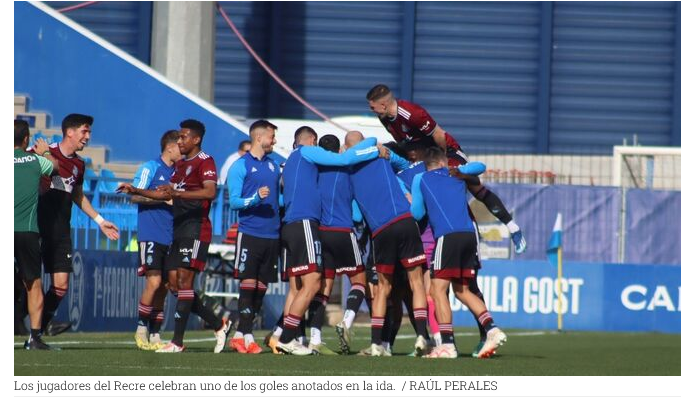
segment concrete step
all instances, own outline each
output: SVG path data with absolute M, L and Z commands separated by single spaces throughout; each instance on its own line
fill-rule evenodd
M 77 153 L 82 157 L 89 157 L 92 161 L 92 169 L 98 170 L 107 162 L 108 158 L 108 147 L 102 146 L 89 146 L 84 148 L 84 150 Z
M 38 129 L 44 129 L 48 128 L 49 122 L 49 114 L 42 112 L 25 112 L 16 116 L 16 119 L 20 119 L 24 120 L 28 122 L 30 127 Z
M 113 163 L 109 162 L 104 164 L 100 167 L 113 171 L 118 178 L 123 178 L 131 180 L 133 179 L 135 174 L 141 163 L 125 163 L 117 162 Z

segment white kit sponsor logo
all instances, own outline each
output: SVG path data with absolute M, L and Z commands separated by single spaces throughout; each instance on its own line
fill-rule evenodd
M 426 257 L 425 254 L 412 258 L 408 259 L 407 262 L 408 263 L 410 264 L 416 262 L 416 261 L 425 260 Z
M 306 270 L 308 270 L 309 266 L 307 265 L 302 265 L 304 266 L 300 266 L 292 268 L 291 271 L 294 273 Z

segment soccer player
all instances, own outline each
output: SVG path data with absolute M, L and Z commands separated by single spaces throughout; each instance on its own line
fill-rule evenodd
M 437 146 L 444 150 L 448 158 L 448 164 L 454 167 L 468 162 L 468 158 L 454 138 L 442 129 L 424 108 L 416 104 L 396 99 L 389 87 L 383 84 L 378 84 L 369 90 L 366 97 L 370 108 L 378 117 L 381 123 L 397 142 L 425 142 L 425 146 Z M 519 227 L 514 221 L 499 197 L 490 190 L 484 187 L 477 178 L 476 182 L 468 181 L 468 188 L 472 195 L 484 204 L 490 212 L 508 227 L 517 254 L 523 253 L 526 249 L 526 242 Z
M 466 183 L 458 178 L 449 175 L 447 156 L 440 148 L 432 147 L 426 151 L 425 161 L 427 172 L 415 176 L 412 185 L 412 213 L 418 220 L 428 214 L 428 220 L 437 241 L 432 260 L 431 277 L 431 294 L 436 304 L 436 314 L 440 329 L 442 344 L 434 349 L 429 356 L 435 358 L 457 358 L 457 352 L 452 331 L 451 312 L 447 291 L 451 283 L 457 298 L 472 311 L 487 333 L 486 342 L 479 352 L 478 358 L 488 358 L 508 339 L 502 330 L 496 326 L 483 301 L 468 288 L 469 281 L 476 276 L 476 270 L 479 266 L 477 251 L 477 239 L 474 226 L 469 216 L 466 195 Z M 442 204 L 443 200 L 447 202 L 446 210 Z
M 290 280 L 290 284 L 296 283 L 299 287 L 288 308 L 285 308 L 284 329 L 276 347 L 285 353 L 299 355 L 309 355 L 313 352 L 294 339 L 302 318 L 312 299 L 320 289 L 321 253 L 321 242 L 319 238 L 318 226 L 321 215 L 321 200 L 317 184 L 318 170 L 316 165 L 335 166 L 347 166 L 377 157 L 376 138 L 370 138 L 353 149 L 341 154 L 332 153 L 316 146 L 317 134 L 311 127 L 300 127 L 295 134 L 295 149 L 290 155 L 284 168 L 283 175 L 285 215 L 281 232 L 281 238 L 284 250 L 283 261 Z
M 51 350 L 51 347 L 42 340 L 42 330 L 41 319 L 44 299 L 42 287 L 40 259 L 40 246 L 37 219 L 37 210 L 39 186 L 41 176 L 50 174 L 58 169 L 58 162 L 51 157 L 47 143 L 43 139 L 38 140 L 33 148 L 34 154 L 26 153 L 30 135 L 28 122 L 21 120 L 14 120 L 14 254 L 15 262 L 27 293 L 27 300 L 30 323 L 30 335 L 23 347 L 28 350 Z
M 167 290 L 163 282 L 167 281 L 169 268 L 168 255 L 173 236 L 173 223 L 172 200 L 163 200 L 165 193 L 157 190 L 158 186 L 169 184 L 176 162 L 183 158 L 178 145 L 179 133 L 175 129 L 164 133 L 160 140 L 161 152 L 160 156 L 141 165 L 137 171 L 132 184 L 123 184 L 117 189 L 132 195 L 131 202 L 138 204 L 138 241 L 140 260 L 138 275 L 145 277 L 145 286 L 138 305 L 138 324 L 135 336 L 137 347 L 143 350 L 157 350 L 164 346 L 159 333 L 164 319 L 164 304 Z
M 41 190 L 43 194 L 39 197 L 38 210 L 38 224 L 41 240 L 41 253 L 45 272 L 51 274 L 51 287 L 45 295 L 42 322 L 43 331 L 47 328 L 68 290 L 69 276 L 73 271 L 72 264 L 72 245 L 70 227 L 72 202 L 97 223 L 102 233 L 111 240 L 117 240 L 119 236 L 118 228 L 112 223 L 104 219 L 92 206 L 89 200 L 83 193 L 83 183 L 85 168 L 85 163 L 76 152 L 83 150 L 90 140 L 93 117 L 80 114 L 69 114 L 62 120 L 62 142 L 50 144 L 49 151 L 52 157 L 59 162 L 59 170 L 41 181 Z M 70 328 L 69 322 L 61 330 L 53 331 L 52 335 Z
M 259 354 L 263 349 L 254 341 L 253 330 L 253 319 L 260 310 L 269 283 L 277 281 L 276 266 L 279 254 L 279 231 L 280 227 L 279 206 L 279 189 L 280 171 L 278 165 L 268 156 L 276 143 L 275 134 L 277 127 L 268 121 L 258 120 L 249 127 L 249 134 L 251 141 L 251 149 L 234 163 L 228 174 L 229 201 L 231 209 L 238 210 L 239 217 L 238 221 L 239 225 L 236 244 L 235 275 L 240 281 L 238 305 L 239 315 L 239 322 L 236 334 L 229 342 L 229 346 L 240 353 Z
M 180 123 L 180 127 L 178 144 L 180 151 L 185 157 L 177 162 L 169 185 L 161 185 L 157 189 L 166 194 L 165 198 L 173 198 L 173 239 L 170 250 L 170 267 L 175 270 L 169 272 L 169 288 L 178 294 L 178 299 L 174 316 L 175 324 L 173 339 L 155 352 L 160 353 L 176 353 L 184 351 L 183 338 L 190 311 L 198 314 L 215 331 L 216 343 L 213 353 L 220 353 L 224 347 L 229 326 L 225 321 L 218 318 L 201 300 L 193 288 L 195 275 L 204 269 L 209 245 L 212 237 L 212 227 L 208 216 L 211 202 L 215 198 L 217 176 L 215 163 L 212 157 L 202 151 L 201 145 L 205 132 L 204 124 L 191 118 Z
M 314 298 L 310 306 L 311 338 L 309 348 L 321 354 L 337 354 L 322 344 L 321 330 L 325 315 L 325 308 L 332 290 L 335 277 L 345 274 L 353 284 L 348 295 L 343 319 L 335 326 L 342 354 L 349 354 L 350 329 L 365 295 L 366 276 L 358 243 L 352 228 L 354 223 L 362 221 L 361 213 L 353 199 L 348 167 L 319 166 L 318 186 L 321 197 L 321 215 L 319 233 L 322 246 L 322 260 L 324 271 L 321 290 Z M 340 153 L 340 141 L 336 136 L 328 134 L 319 139 L 319 146 L 328 151 L 336 153 Z
M 400 262 L 406 271 L 410 286 L 413 292 L 413 310 L 417 332 L 417 336 L 414 347 L 418 356 L 424 355 L 427 347 L 426 337 L 427 333 L 426 323 L 427 319 L 426 300 L 421 266 L 425 263 L 425 257 L 418 227 L 410 212 L 409 204 L 388 161 L 384 159 L 376 159 L 358 164 L 351 168 L 350 176 L 355 198 L 372 232 L 374 261 L 379 277 L 378 289 L 372 300 L 372 319 L 371 356 L 390 356 L 391 354 L 382 344 L 381 334 L 385 321 L 387 302 L 391 292 L 396 263 Z M 363 135 L 356 131 L 346 133 L 345 142 L 346 148 L 350 148 L 363 139 Z

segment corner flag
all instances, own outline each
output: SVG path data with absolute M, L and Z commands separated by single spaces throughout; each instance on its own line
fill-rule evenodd
M 554 267 L 558 267 L 558 252 L 562 245 L 562 214 L 558 212 L 551 236 L 548 243 L 547 250 L 547 256 L 549 261 Z

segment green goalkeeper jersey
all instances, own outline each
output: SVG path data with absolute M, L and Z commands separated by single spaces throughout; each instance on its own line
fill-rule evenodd
M 14 148 L 14 232 L 38 232 L 37 219 L 37 208 L 39 189 L 39 183 L 41 176 L 50 174 L 53 170 L 53 165 L 51 161 L 41 156 L 29 153 L 21 149 Z

